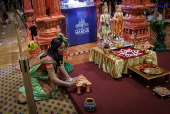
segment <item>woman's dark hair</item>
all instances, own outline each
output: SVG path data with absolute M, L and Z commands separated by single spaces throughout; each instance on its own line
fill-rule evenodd
M 56 62 L 58 67 L 59 66 L 60 66 L 63 60 L 63 56 L 58 54 L 58 49 L 62 44 L 64 42 L 62 38 L 54 38 L 51 42 L 50 48 L 46 50 L 48 52 L 46 53 L 41 56 L 40 55 L 40 59 L 41 59 L 46 56 L 48 55 L 51 56 Z

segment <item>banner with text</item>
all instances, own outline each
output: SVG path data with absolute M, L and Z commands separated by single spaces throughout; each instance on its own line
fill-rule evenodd
M 71 47 L 72 46 L 86 43 L 95 42 L 97 39 L 97 33 L 96 29 L 97 25 L 96 24 L 97 20 L 96 15 L 96 6 L 90 6 L 92 7 L 87 7 L 71 9 L 67 9 L 65 13 L 66 13 L 66 22 L 68 38 Z

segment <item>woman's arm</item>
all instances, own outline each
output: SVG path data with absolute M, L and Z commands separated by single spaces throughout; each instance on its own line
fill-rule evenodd
M 63 65 L 61 63 L 61 67 L 60 65 L 59 68 L 62 73 L 67 79 L 70 78 L 71 78 L 66 71 Z
M 76 83 L 80 80 L 79 79 L 78 77 L 72 78 L 69 76 L 65 69 L 63 65 L 59 66 L 59 68 L 65 77 L 67 78 L 66 81 L 70 81 L 74 83 Z
M 60 80 L 61 79 L 57 78 L 54 68 L 47 68 L 48 73 L 50 77 L 50 80 L 54 82 L 56 84 L 62 85 L 65 86 L 69 86 L 73 85 L 73 81 L 68 82 Z

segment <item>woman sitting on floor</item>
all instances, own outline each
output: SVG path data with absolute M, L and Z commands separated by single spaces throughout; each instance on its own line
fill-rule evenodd
M 42 100 L 51 98 L 55 93 L 56 88 L 57 90 L 58 85 L 66 86 L 70 86 L 78 82 L 79 78 L 78 77 L 74 78 L 70 78 L 70 77 L 66 71 L 62 63 L 63 63 L 63 52 L 65 48 L 65 44 L 63 39 L 61 38 L 54 38 L 51 42 L 50 48 L 45 51 L 41 54 L 34 60 L 31 62 L 30 67 L 30 72 L 32 87 L 34 98 L 36 100 Z M 18 102 L 21 103 L 25 103 L 26 101 L 26 94 L 24 86 L 20 87 L 22 88 L 19 88 Z M 66 79 L 65 81 L 61 80 L 59 76 L 61 70 L 62 73 Z

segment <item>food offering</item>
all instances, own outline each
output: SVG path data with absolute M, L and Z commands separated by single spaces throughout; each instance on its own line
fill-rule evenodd
M 149 64 L 143 64 L 145 65 L 141 65 L 139 68 L 141 72 L 148 74 L 156 75 L 161 74 L 164 72 L 162 68 L 158 67 L 157 65 Z

